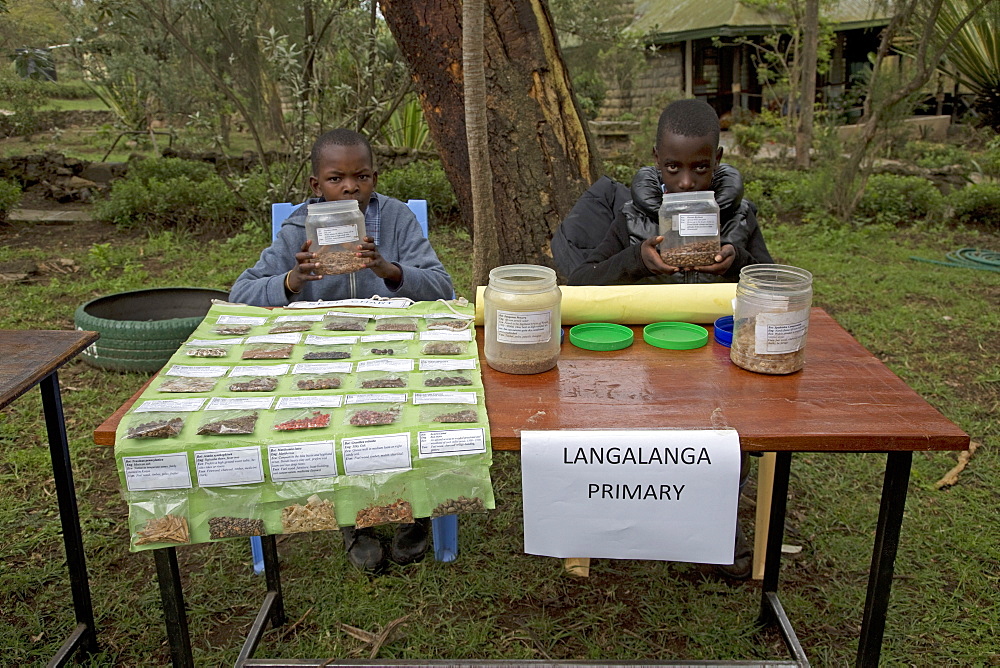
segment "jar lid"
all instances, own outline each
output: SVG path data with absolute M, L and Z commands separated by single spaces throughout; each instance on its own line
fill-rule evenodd
M 731 347 L 732 338 L 733 334 L 734 320 L 733 316 L 723 316 L 716 320 L 714 326 L 714 335 L 716 343 L 727 347 Z
M 666 349 L 681 350 L 694 349 L 706 345 L 708 338 L 708 332 L 705 328 L 695 324 L 680 322 L 661 322 L 648 325 L 643 330 L 644 341 L 653 346 Z
M 573 326 L 569 332 L 570 342 L 578 348 L 596 351 L 611 351 L 626 348 L 633 343 L 634 335 L 631 329 L 621 325 L 609 323 L 588 323 Z

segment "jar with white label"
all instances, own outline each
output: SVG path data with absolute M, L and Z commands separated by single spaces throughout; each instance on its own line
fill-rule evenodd
M 659 233 L 664 239 L 659 245 L 660 256 L 664 263 L 675 268 L 714 265 L 716 256 L 720 251 L 720 210 L 712 191 L 664 193 L 659 211 Z
M 364 268 L 365 259 L 356 257 L 358 243 L 366 236 L 364 215 L 360 210 L 358 202 L 352 199 L 308 204 L 305 226 L 307 239 L 311 241 L 310 251 L 314 253 L 314 261 L 317 265 L 315 274 L 331 275 L 352 273 Z
M 485 357 L 490 367 L 501 372 L 515 374 L 531 374 L 544 372 L 554 367 L 558 360 L 560 348 L 561 313 L 561 290 L 556 286 L 556 271 L 543 266 L 519 264 L 497 267 L 490 271 L 488 285 L 484 293 Z
M 750 371 L 776 375 L 793 373 L 803 368 L 805 359 L 805 349 L 812 295 L 812 274 L 806 270 L 791 266 L 771 264 L 745 266 L 741 271 L 736 293 L 733 330 L 730 357 L 735 364 Z

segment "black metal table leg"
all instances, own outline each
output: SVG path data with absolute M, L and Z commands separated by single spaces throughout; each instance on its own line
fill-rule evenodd
M 192 653 L 181 584 L 175 548 L 167 547 L 153 550 L 171 657 L 174 668 L 195 668 Z
M 888 452 L 870 571 L 861 633 L 856 661 L 856 666 L 878 666 L 896 555 L 902 522 L 912 458 L 912 452 Z
M 49 663 L 50 667 L 64 665 L 76 650 L 86 654 L 96 652 L 98 647 L 94 617 L 74 483 L 57 374 L 53 371 L 39 382 L 55 483 L 77 626 L 73 633 Z

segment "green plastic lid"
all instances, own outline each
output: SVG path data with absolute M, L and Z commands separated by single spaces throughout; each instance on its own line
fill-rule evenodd
M 703 327 L 694 324 L 681 322 L 661 322 L 648 325 L 643 330 L 644 341 L 653 346 L 666 349 L 683 350 L 699 348 L 707 344 L 708 338 L 708 331 Z
M 621 325 L 609 323 L 587 323 L 574 326 L 569 331 L 569 339 L 571 343 L 579 348 L 596 351 L 610 351 L 623 349 L 631 345 L 634 339 L 634 335 L 631 329 Z

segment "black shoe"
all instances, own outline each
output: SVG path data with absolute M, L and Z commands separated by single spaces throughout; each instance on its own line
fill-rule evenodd
M 352 527 L 345 527 L 341 529 L 349 562 L 359 569 L 374 573 L 381 572 L 386 567 L 386 559 L 382 545 L 371 529 L 356 529 Z
M 716 571 L 727 578 L 738 580 L 744 580 L 750 577 L 752 573 L 752 552 L 751 547 L 746 539 L 739 522 L 737 520 L 735 542 L 735 558 L 732 564 L 715 566 Z
M 431 519 L 422 517 L 411 524 L 403 524 L 397 525 L 391 542 L 390 557 L 393 562 L 402 565 L 421 561 L 428 549 L 430 541 L 430 535 Z

